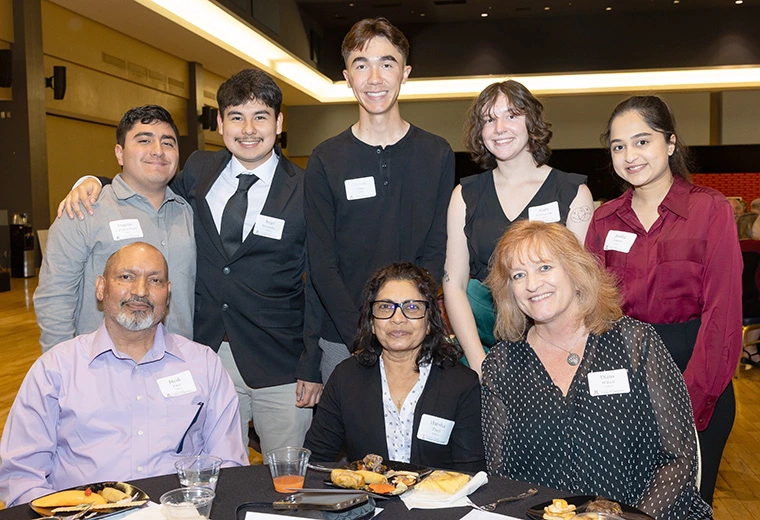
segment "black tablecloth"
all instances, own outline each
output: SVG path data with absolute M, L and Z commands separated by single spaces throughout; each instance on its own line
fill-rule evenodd
M 211 515 L 214 520 L 235 520 L 236 507 L 246 502 L 267 503 L 282 499 L 286 495 L 275 492 L 267 466 L 251 466 L 249 467 L 227 468 L 221 470 Z M 568 494 L 539 486 L 535 486 L 490 475 L 489 482 L 469 497 L 477 504 L 484 504 L 492 502 L 499 498 L 518 494 L 532 487 L 538 487 L 539 493 L 525 500 L 500 505 L 495 512 L 519 518 L 527 518 L 525 512 L 527 508 Z M 409 511 L 399 498 L 395 497 L 385 501 L 379 499 L 377 506 L 385 509 L 379 518 L 386 519 L 454 520 L 462 518 L 472 509 L 468 507 L 431 510 L 416 509 Z M 131 483 L 146 492 L 154 502 L 158 502 L 163 492 L 180 487 L 176 474 L 168 475 L 133 481 Z M 0 520 L 25 520 L 39 518 L 27 504 L 0 511 Z M 309 470 L 306 480 L 306 487 L 325 487 L 323 481 L 327 475 Z M 318 512 L 287 511 L 282 514 L 315 517 L 320 517 Z M 255 511 L 276 513 L 271 507 L 262 506 Z

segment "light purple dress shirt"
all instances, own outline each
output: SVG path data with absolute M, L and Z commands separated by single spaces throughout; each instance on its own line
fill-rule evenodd
M 110 480 L 123 481 L 176 472 L 173 464 L 178 458 L 208 453 L 222 458 L 226 466 L 248 465 L 247 453 L 241 438 L 236 391 L 217 354 L 205 346 L 169 332 L 159 323 L 152 348 L 138 363 L 116 349 L 105 327 L 102 323 L 96 332 L 61 343 L 38 358 L 26 376 L 9 414 L 0 444 L 0 497 L 9 507 L 51 492 L 83 484 Z M 157 381 L 189 370 L 195 390 L 172 397 L 165 396 Z M 186 431 L 181 453 L 176 451 Z M 199 409 L 198 419 L 190 426 Z

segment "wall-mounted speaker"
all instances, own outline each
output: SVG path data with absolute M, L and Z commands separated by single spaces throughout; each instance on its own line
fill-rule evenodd
M 217 120 L 218 113 L 218 109 L 207 105 L 202 106 L 202 112 L 198 119 L 203 129 L 206 130 L 216 131 L 218 127 Z
M 0 87 L 4 88 L 8 88 L 12 86 L 12 54 L 10 49 L 0 49 Z
M 46 88 L 51 88 L 54 92 L 54 99 L 59 100 L 64 99 L 66 88 L 66 66 L 54 66 L 54 72 L 53 76 L 46 78 Z

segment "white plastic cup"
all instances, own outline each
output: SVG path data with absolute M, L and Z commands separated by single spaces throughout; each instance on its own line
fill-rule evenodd
M 213 500 L 215 497 L 215 492 L 206 487 L 185 487 L 166 492 L 160 498 L 163 512 L 167 520 L 209 520 Z
M 288 446 L 275 449 L 267 452 L 266 458 L 271 474 L 275 491 L 283 493 L 290 493 L 292 489 L 299 489 L 303 488 L 305 476 L 311 451 L 305 448 Z
M 178 460 L 175 465 L 181 487 L 207 487 L 214 491 L 218 480 L 222 459 L 214 456 L 201 455 L 201 456 L 188 457 Z

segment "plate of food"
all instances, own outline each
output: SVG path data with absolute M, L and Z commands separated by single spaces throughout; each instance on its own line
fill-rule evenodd
M 539 504 L 527 510 L 527 516 L 534 520 L 573 520 L 576 516 L 584 515 L 580 518 L 592 518 L 590 514 L 598 514 L 600 519 L 617 517 L 627 520 L 654 520 L 654 518 L 633 507 L 597 496 L 573 496 L 564 498 L 559 498 Z
M 380 495 L 389 496 L 398 495 L 413 487 L 432 471 L 428 468 L 408 463 L 393 461 L 384 461 L 380 455 L 369 454 L 361 460 L 352 462 L 342 468 L 332 469 L 330 479 L 325 481 L 326 484 L 346 489 L 361 489 Z
M 110 481 L 79 486 L 45 495 L 30 502 L 30 506 L 34 511 L 43 516 L 65 515 L 72 515 L 93 504 L 90 510 L 93 514 L 87 518 L 103 519 L 130 509 L 142 506 L 149 500 L 149 496 L 143 491 L 127 483 Z

